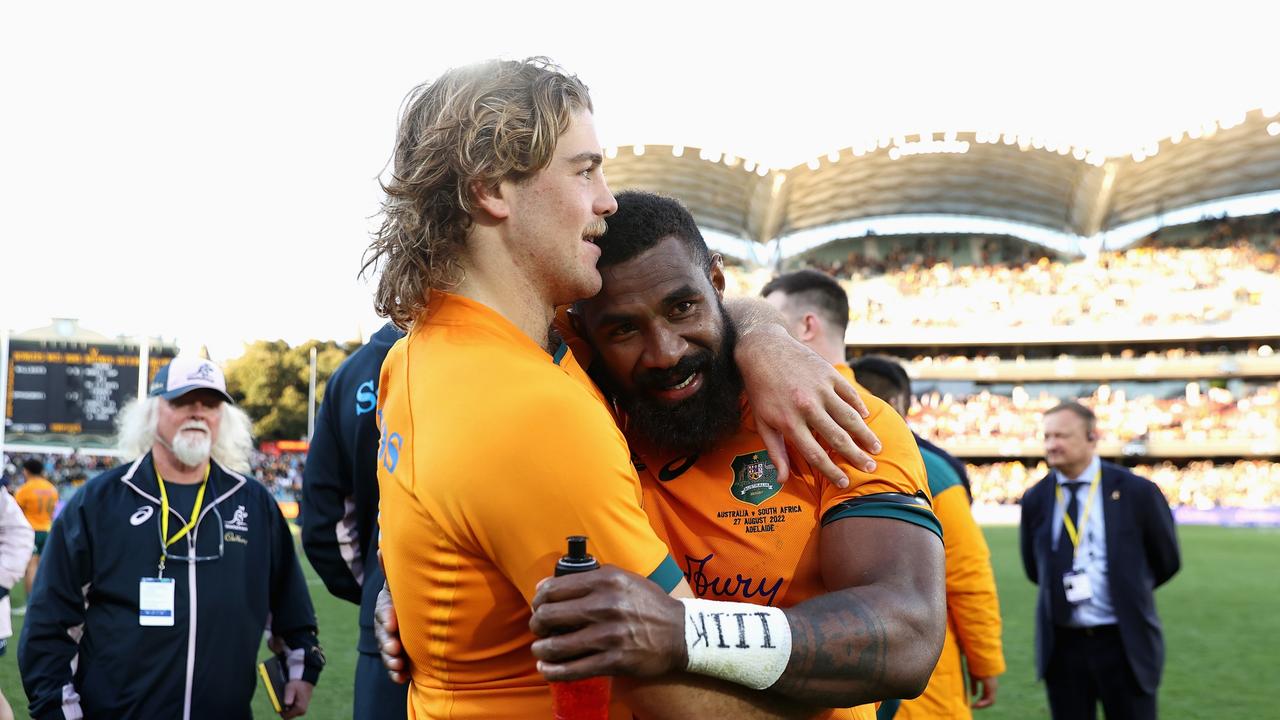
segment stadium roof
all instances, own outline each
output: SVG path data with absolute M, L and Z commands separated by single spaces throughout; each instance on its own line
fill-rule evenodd
M 1009 235 L 1072 254 L 1128 245 L 1161 226 L 1191 222 L 1209 214 L 1255 214 L 1280 207 L 1280 109 L 1271 109 L 1205 125 L 1152 143 L 1129 156 L 1105 158 L 1088 150 L 1033 137 L 987 132 L 918 133 L 887 138 L 840 150 L 788 169 L 766 168 L 747 160 L 689 147 L 658 145 L 610 148 L 607 173 L 614 190 L 634 188 L 666 193 L 684 200 L 716 249 L 761 262 L 775 255 L 790 256 L 832 241 L 874 233 L 882 235 L 959 232 Z

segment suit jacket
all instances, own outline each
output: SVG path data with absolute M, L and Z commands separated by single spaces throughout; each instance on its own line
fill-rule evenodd
M 1164 646 L 1160 621 L 1156 613 L 1153 590 L 1169 580 L 1181 566 L 1174 521 L 1167 502 L 1156 485 L 1118 465 L 1103 461 L 1100 499 L 1104 513 L 1108 577 L 1113 604 L 1127 661 L 1143 691 L 1154 693 L 1159 684 L 1164 660 Z M 1050 596 L 1051 583 L 1063 581 L 1051 576 L 1052 522 L 1055 500 L 1056 473 L 1052 472 L 1029 489 L 1022 498 L 1020 536 L 1021 554 L 1027 578 L 1038 585 L 1035 636 L 1038 678 L 1044 677 L 1053 649 L 1055 635 Z

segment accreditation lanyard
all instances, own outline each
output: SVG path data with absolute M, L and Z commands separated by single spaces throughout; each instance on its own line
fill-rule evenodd
M 206 465 L 205 476 L 198 491 L 190 516 L 190 520 L 170 538 L 168 534 L 169 504 L 164 481 L 158 468 L 153 465 L 158 481 L 161 499 L 161 538 L 166 538 L 159 563 L 159 571 L 158 576 L 162 577 L 165 564 L 165 550 L 186 535 L 195 525 L 198 519 L 210 471 L 210 466 Z
M 1063 506 L 1063 525 L 1073 546 L 1073 560 L 1079 548 L 1081 534 L 1067 511 L 1064 496 L 1060 483 L 1056 488 L 1056 495 L 1058 503 Z M 1095 494 L 1101 478 L 1101 469 L 1100 466 L 1088 490 L 1088 497 L 1080 517 L 1080 528 L 1087 527 L 1088 519 Z

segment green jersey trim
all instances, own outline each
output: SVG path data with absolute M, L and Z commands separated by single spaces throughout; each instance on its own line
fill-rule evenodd
M 553 361 L 556 365 L 560 365 L 562 361 L 569 349 L 568 343 L 561 342 L 553 356 Z
M 664 592 L 671 593 L 684 579 L 684 574 L 672 556 L 668 554 L 656 569 L 648 575 L 648 579 L 660 586 Z
M 962 484 L 961 478 L 946 460 L 937 454 L 921 447 L 920 452 L 925 465 L 930 492 L 932 496 L 936 497 L 944 491 Z
M 898 499 L 909 497 L 893 494 L 885 494 L 893 496 L 893 499 L 877 500 L 872 496 L 850 500 L 833 507 L 822 517 L 822 526 L 842 519 L 856 517 L 874 517 L 894 519 L 917 525 L 931 531 L 941 539 L 943 535 L 942 527 L 935 514 L 927 505 Z

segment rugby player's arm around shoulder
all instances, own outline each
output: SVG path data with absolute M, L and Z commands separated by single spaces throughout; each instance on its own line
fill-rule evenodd
M 871 455 L 882 451 L 882 441 L 870 427 L 868 405 L 852 385 L 829 362 L 788 334 L 781 313 L 761 298 L 729 298 L 724 303 L 739 336 L 733 355 L 755 415 L 756 426 L 784 483 L 794 467 L 803 461 L 840 489 L 850 486 L 848 471 L 827 454 L 828 447 L 851 466 L 871 473 L 877 463 Z

